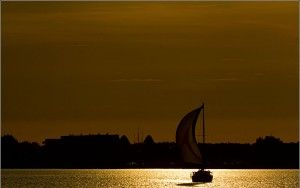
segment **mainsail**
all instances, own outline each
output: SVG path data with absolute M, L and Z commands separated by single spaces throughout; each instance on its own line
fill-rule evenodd
M 203 159 L 201 155 L 200 151 L 198 147 L 195 135 L 195 128 L 200 111 L 204 108 L 204 103 L 202 106 L 192 111 L 186 115 L 184 117 L 180 122 L 177 128 L 176 135 L 176 142 L 179 148 L 184 161 L 184 162 L 189 163 L 197 164 L 201 164 L 203 163 Z

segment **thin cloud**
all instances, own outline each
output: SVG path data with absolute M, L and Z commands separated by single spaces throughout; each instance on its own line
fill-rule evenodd
M 216 78 L 214 79 L 210 79 L 208 80 L 215 81 L 237 81 L 241 79 L 235 78 Z
M 132 79 L 120 79 L 110 80 L 113 82 L 160 82 L 163 80 L 150 78 L 142 79 L 138 78 L 134 78 Z

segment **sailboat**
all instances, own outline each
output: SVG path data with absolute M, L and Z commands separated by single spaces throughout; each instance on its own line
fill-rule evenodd
M 213 176 L 209 170 L 205 170 L 205 162 L 203 156 L 201 153 L 197 144 L 195 133 L 195 129 L 198 117 L 201 111 L 202 111 L 203 119 L 203 130 L 203 145 L 205 142 L 205 132 L 204 109 L 204 103 L 200 106 L 202 107 L 197 108 L 185 115 L 178 125 L 176 133 L 176 142 L 178 146 L 184 162 L 187 163 L 197 165 L 200 167 L 198 171 L 192 173 L 191 177 L 193 182 L 211 182 L 213 178 Z

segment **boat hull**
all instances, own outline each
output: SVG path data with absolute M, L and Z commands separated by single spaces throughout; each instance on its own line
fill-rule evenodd
M 200 170 L 196 172 L 193 172 L 192 177 L 192 181 L 195 182 L 201 182 L 205 183 L 208 182 L 212 182 L 213 176 L 210 171 Z

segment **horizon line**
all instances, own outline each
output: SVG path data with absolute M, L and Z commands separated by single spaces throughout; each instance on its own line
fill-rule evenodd
M 119 140 L 122 136 L 126 136 L 130 144 L 143 144 L 145 139 L 147 136 L 151 136 L 154 141 L 155 144 L 164 143 L 175 143 L 176 145 L 176 140 L 171 141 L 169 140 L 159 141 L 155 141 L 155 139 L 149 134 L 142 139 L 144 141 L 140 142 L 131 142 L 127 135 L 123 134 L 119 134 L 101 133 L 97 133 L 95 134 L 77 134 L 61 135 L 57 137 L 48 137 L 50 138 L 45 137 L 41 142 L 36 141 L 20 140 L 16 138 L 13 134 L 5 134 L 1 135 L 1 139 L 5 136 L 11 136 L 16 139 L 17 142 L 20 143 L 26 143 L 24 142 L 31 143 L 36 143 L 39 145 L 44 145 L 44 141 L 45 141 L 48 139 L 59 140 L 63 138 L 61 137 L 76 136 L 74 137 L 87 136 L 106 136 L 104 135 L 113 136 L 118 136 Z M 294 143 L 298 143 L 299 145 L 299 140 L 295 141 L 290 141 L 288 142 L 283 140 L 279 137 L 277 137 L 273 135 L 265 135 L 263 136 L 259 136 L 252 142 L 232 142 L 228 141 L 216 142 L 206 142 L 205 144 L 251 144 L 255 144 L 257 140 L 257 139 L 261 138 L 263 139 L 267 137 L 272 137 L 278 139 L 284 144 Z M 203 144 L 202 142 L 197 142 L 197 144 Z

